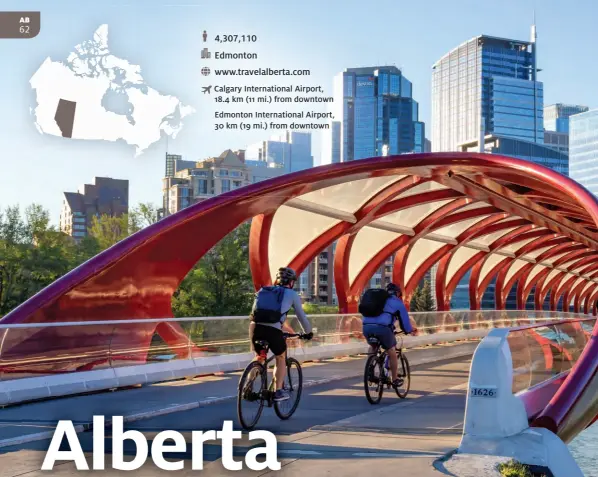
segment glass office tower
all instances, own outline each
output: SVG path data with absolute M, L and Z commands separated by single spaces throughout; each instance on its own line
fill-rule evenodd
M 424 151 L 425 131 L 424 124 L 419 121 L 419 106 L 412 96 L 412 83 L 404 77 L 400 69 L 393 66 L 380 66 L 378 67 L 350 68 L 336 76 L 334 82 L 334 116 L 342 119 L 332 123 L 328 154 L 323 161 L 328 163 L 344 162 L 384 155 L 392 155 Z
M 283 168 L 285 173 L 295 172 L 311 168 L 313 167 L 313 157 L 311 151 L 311 133 L 298 132 L 292 131 L 287 131 L 279 136 L 274 136 L 269 140 L 263 141 L 247 146 L 245 153 L 245 159 L 251 161 L 261 161 L 272 167 L 279 167 Z
M 574 105 L 570 105 L 559 103 L 551 105 L 544 107 L 544 128 L 548 131 L 552 131 L 560 133 L 569 133 L 569 117 L 573 115 L 588 111 L 590 109 L 586 106 Z
M 499 38 L 483 35 L 472 38 L 452 50 L 433 65 L 432 88 L 432 151 L 457 151 L 459 145 L 492 134 L 539 143 L 543 143 L 543 84 L 536 79 L 536 54 L 535 29 L 531 34 L 535 41 L 530 42 Z
M 571 178 L 580 183 L 594 195 L 598 197 L 598 109 L 574 115 L 569 118 L 570 126 L 570 140 L 569 145 L 570 151 L 570 174 Z

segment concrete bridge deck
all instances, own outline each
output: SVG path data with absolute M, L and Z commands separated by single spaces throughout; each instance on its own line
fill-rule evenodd
M 448 357 L 473 351 L 476 343 L 409 350 L 408 355 L 412 363 L 412 385 L 408 398 L 400 401 L 394 393 L 386 393 L 378 406 L 371 406 L 364 397 L 362 378 L 364 360 L 362 356 L 304 364 L 304 382 L 306 386 L 298 410 L 289 421 L 280 421 L 271 409 L 265 409 L 257 428 L 276 433 L 279 444 L 279 458 L 283 466 L 277 473 L 283 475 L 335 475 L 341 465 L 345 475 L 362 475 L 374 466 L 379 471 L 398 469 L 415 472 L 419 475 L 443 475 L 432 467 L 433 462 L 458 446 L 461 436 L 470 356 L 437 361 L 439 357 Z M 68 419 L 81 426 L 79 437 L 85 453 L 92 451 L 92 433 L 84 431 L 94 414 L 130 416 L 125 428 L 141 430 L 149 440 L 162 430 L 176 430 L 186 435 L 189 446 L 186 453 L 176 458 L 190 459 L 191 430 L 222 429 L 223 420 L 232 420 L 237 430 L 235 392 L 239 372 L 230 374 L 159 384 L 137 389 L 28 404 L 3 410 L 0 425 L 1 446 L 0 463 L 3 477 L 42 477 L 41 465 L 56 422 L 60 419 Z M 266 473 L 247 470 L 233 472 L 225 470 L 220 461 L 220 444 L 205 444 L 205 475 L 262 475 Z M 56 467 L 50 474 L 58 476 L 82 475 L 71 462 Z M 127 475 L 157 476 L 164 473 L 149 460 L 144 467 Z M 177 475 L 196 474 L 188 460 L 183 471 L 176 471 Z M 245 455 L 246 441 L 237 441 L 236 454 Z M 102 472 L 105 476 L 120 475 L 125 472 L 111 470 Z M 134 453 L 134 443 L 129 448 L 125 443 L 125 453 Z M 107 454 L 111 447 L 107 436 Z

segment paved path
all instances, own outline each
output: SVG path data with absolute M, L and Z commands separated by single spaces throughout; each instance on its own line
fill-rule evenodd
M 50 437 L 58 421 L 64 419 L 71 420 L 81 431 L 85 427 L 90 426 L 94 415 L 125 416 L 128 422 L 161 414 L 166 415 L 173 412 L 209 406 L 216 402 L 236 399 L 238 381 L 241 373 L 235 372 L 192 379 L 167 382 L 133 389 L 56 399 L 10 407 L 0 410 L 0 448 L 10 444 Z M 364 363 L 363 357 L 347 357 L 303 364 L 304 372 L 304 384 L 306 388 L 316 385 L 362 375 Z M 448 357 L 472 355 L 477 343 L 471 342 L 463 344 L 429 347 L 409 350 L 408 354 L 412 364 L 420 364 Z
M 257 428 L 275 432 L 279 441 L 278 455 L 283 467 L 276 475 L 293 476 L 301 474 L 362 476 L 372 472 L 399 471 L 416 475 L 442 475 L 431 466 L 434 461 L 457 446 L 460 440 L 465 400 L 465 390 L 469 368 L 469 358 L 424 365 L 413 366 L 413 381 L 411 391 L 406 400 L 400 400 L 394 395 L 386 392 L 380 405 L 372 406 L 365 400 L 361 378 L 342 378 L 342 372 L 354 375 L 363 371 L 363 358 L 315 364 L 305 369 L 306 379 L 316 380 L 316 370 L 339 372 L 337 381 L 313 385 L 305 390 L 298 411 L 289 421 L 279 421 L 270 408 L 265 410 Z M 126 428 L 140 430 L 150 440 L 163 429 L 176 430 L 184 434 L 189 445 L 186 452 L 172 457 L 185 460 L 185 470 L 174 472 L 179 476 L 196 475 L 201 471 L 191 469 L 191 430 L 222 429 L 222 420 L 232 420 L 236 428 L 235 401 L 230 399 L 189 410 L 128 423 Z M 40 477 L 47 475 L 62 477 L 87 474 L 79 471 L 70 463 L 58 465 L 51 473 L 39 470 L 50 441 L 46 440 L 0 449 L 1 477 Z M 224 469 L 220 460 L 220 443 L 204 444 L 205 475 L 265 475 L 268 471 L 257 472 L 246 469 L 234 472 Z M 120 396 L 121 406 L 127 407 L 133 400 L 141 411 L 154 403 L 143 402 L 144 397 L 155 395 L 143 389 L 95 396 Z M 156 477 L 165 473 L 150 461 L 142 468 L 133 472 L 105 471 L 100 474 L 108 477 L 124 475 Z M 234 389 L 238 376 L 202 383 L 208 395 Z M 64 404 L 53 409 L 64 417 L 80 415 L 83 420 L 86 411 L 73 407 L 66 411 Z M 84 452 L 92 451 L 92 436 L 89 431 L 78 435 Z M 243 438 L 236 447 L 237 460 L 242 460 L 248 445 L 256 443 Z M 161 387 L 184 395 L 187 389 L 200 384 L 178 385 L 172 384 Z M 54 402 L 84 402 L 92 397 L 63 399 Z M 134 445 L 125 444 L 125 454 L 134 454 Z M 408 352 L 412 362 L 418 362 L 416 349 Z M 111 415 L 97 403 L 95 410 L 102 414 Z M 49 427 L 57 419 L 55 414 L 47 417 Z M 106 449 L 110 449 L 110 437 L 106 438 Z M 233 383 L 233 389 L 224 384 L 228 380 Z

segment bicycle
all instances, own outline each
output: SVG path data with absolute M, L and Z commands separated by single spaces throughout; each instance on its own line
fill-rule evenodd
M 398 360 L 398 378 L 402 381 L 401 385 L 396 387 L 392 385 L 390 369 L 389 370 L 387 351 L 382 348 L 379 338 L 375 335 L 371 335 L 367 341 L 374 348 L 374 352 L 370 353 L 366 361 L 364 375 L 364 385 L 366 398 L 372 404 L 378 404 L 381 400 L 384 390 L 384 386 L 390 387 L 394 387 L 396 393 L 399 398 L 405 399 L 410 389 L 410 368 L 408 360 L 403 351 L 402 346 L 403 344 L 402 337 L 400 337 L 401 343 L 396 349 Z M 395 332 L 395 335 L 400 335 L 400 332 Z M 374 392 L 370 389 L 371 384 Z
M 239 421 L 242 427 L 247 430 L 253 429 L 261 416 L 265 403 L 270 407 L 274 406 L 274 410 L 277 416 L 283 420 L 289 419 L 297 409 L 301 397 L 303 378 L 301 365 L 295 358 L 287 356 L 286 360 L 287 372 L 287 379 L 282 388 L 287 390 L 291 396 L 288 400 L 278 402 L 273 400 L 275 392 L 275 376 L 268 385 L 268 364 L 275 359 L 274 355 L 266 359 L 270 344 L 264 340 L 256 340 L 254 343 L 262 347 L 258 360 L 250 362 L 242 374 L 239 383 L 237 401 L 237 412 Z M 249 411 L 243 411 L 243 403 L 257 403 L 256 413 L 253 419 L 249 419 Z M 297 337 L 304 340 L 304 334 L 297 334 L 283 333 L 284 339 Z M 284 405 L 292 404 L 290 410 L 284 412 Z M 254 386 L 259 376 L 261 383 L 255 388 Z M 296 369 L 296 376 L 292 377 L 292 369 Z M 296 397 L 293 398 L 293 391 L 296 391 Z

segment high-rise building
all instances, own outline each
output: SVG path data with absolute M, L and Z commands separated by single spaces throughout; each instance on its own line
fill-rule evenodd
M 586 187 L 593 195 L 598 196 L 598 108 L 597 109 L 574 115 L 569 118 L 570 122 L 570 177 Z
M 292 131 L 288 131 L 280 136 L 274 136 L 269 140 L 263 141 L 249 145 L 245 151 L 245 161 L 262 162 L 271 167 L 282 167 L 285 173 L 295 172 L 307 169 L 313 167 L 313 157 L 311 153 L 311 133 L 305 133 Z
M 544 144 L 549 147 L 565 154 L 569 155 L 569 133 L 544 130 Z
M 245 151 L 238 151 L 226 150 L 219 156 L 200 161 L 185 161 L 181 159 L 176 160 L 174 166 L 175 172 L 173 177 L 164 177 L 162 188 L 165 206 L 164 217 L 173 214 L 193 204 L 223 193 L 246 186 L 259 181 L 282 175 L 284 171 L 279 167 L 264 167 L 260 165 L 252 166 L 251 161 L 243 160 Z
M 424 123 L 419 121 L 419 106 L 412 96 L 412 83 L 403 75 L 402 71 L 394 66 L 378 66 L 376 67 L 350 68 L 334 77 L 334 99 L 333 114 L 338 119 L 331 124 L 330 134 L 323 159 L 323 163 L 338 163 L 378 156 L 418 152 L 424 151 L 425 130 Z
M 539 143 L 543 143 L 543 84 L 537 80 L 535 29 L 532 26 L 532 41 L 521 41 L 481 35 L 466 41 L 449 52 L 433 65 L 432 86 L 432 151 L 457 151 L 460 144 L 477 140 L 482 144 L 481 138 L 489 134 Z
M 546 144 L 540 144 L 507 137 L 492 135 L 485 136 L 483 152 L 504 155 L 526 160 L 539 164 L 552 169 L 564 175 L 569 175 L 569 158 L 568 153 Z M 479 145 L 477 140 L 467 143 L 461 144 L 459 150 L 465 152 L 475 152 L 480 150 Z
M 573 115 L 588 111 L 589 109 L 587 106 L 573 105 L 558 103 L 544 107 L 544 130 L 562 133 L 569 133 L 569 117 Z
M 537 47 L 535 26 L 532 26 L 531 38 L 529 42 L 480 35 L 465 42 L 446 54 L 433 66 L 432 89 L 432 151 L 475 151 L 507 155 L 542 164 L 564 174 L 569 171 L 568 157 L 563 138 L 546 134 L 548 144 L 545 143 L 543 96 L 543 84 L 537 80 Z M 451 302 L 451 308 L 469 308 L 468 272 L 454 291 Z M 488 287 L 482 301 L 482 307 L 494 307 L 494 281 Z M 513 289 L 507 301 L 507 309 L 515 306 L 514 293 Z M 533 304 L 533 290 L 529 297 Z
M 87 236 L 88 229 L 92 224 L 93 216 L 98 217 L 104 215 L 118 217 L 128 212 L 129 198 L 129 185 L 128 180 L 124 180 L 100 177 L 95 177 L 93 184 L 85 184 L 79 188 L 78 192 L 64 192 L 64 198 L 60 218 L 60 230 L 77 239 Z
M 165 168 L 165 173 L 164 177 L 174 177 L 175 171 L 176 173 L 175 166 L 177 160 L 181 160 L 183 156 L 179 155 L 166 153 Z
M 176 173 L 180 170 L 194 167 L 195 163 L 194 161 L 186 161 L 182 160 L 182 156 L 175 154 L 170 154 L 167 152 L 165 156 L 165 178 L 174 178 Z M 163 218 L 164 216 L 168 215 L 169 203 L 169 198 L 167 195 L 163 195 L 163 201 L 162 208 L 158 210 L 158 214 L 159 218 Z
M 326 136 L 329 142 L 328 146 L 330 149 L 330 156 L 327 161 L 325 157 L 323 163 L 329 163 L 333 164 L 342 162 L 341 159 L 341 131 L 342 123 L 339 121 L 331 121 L 331 134 Z

